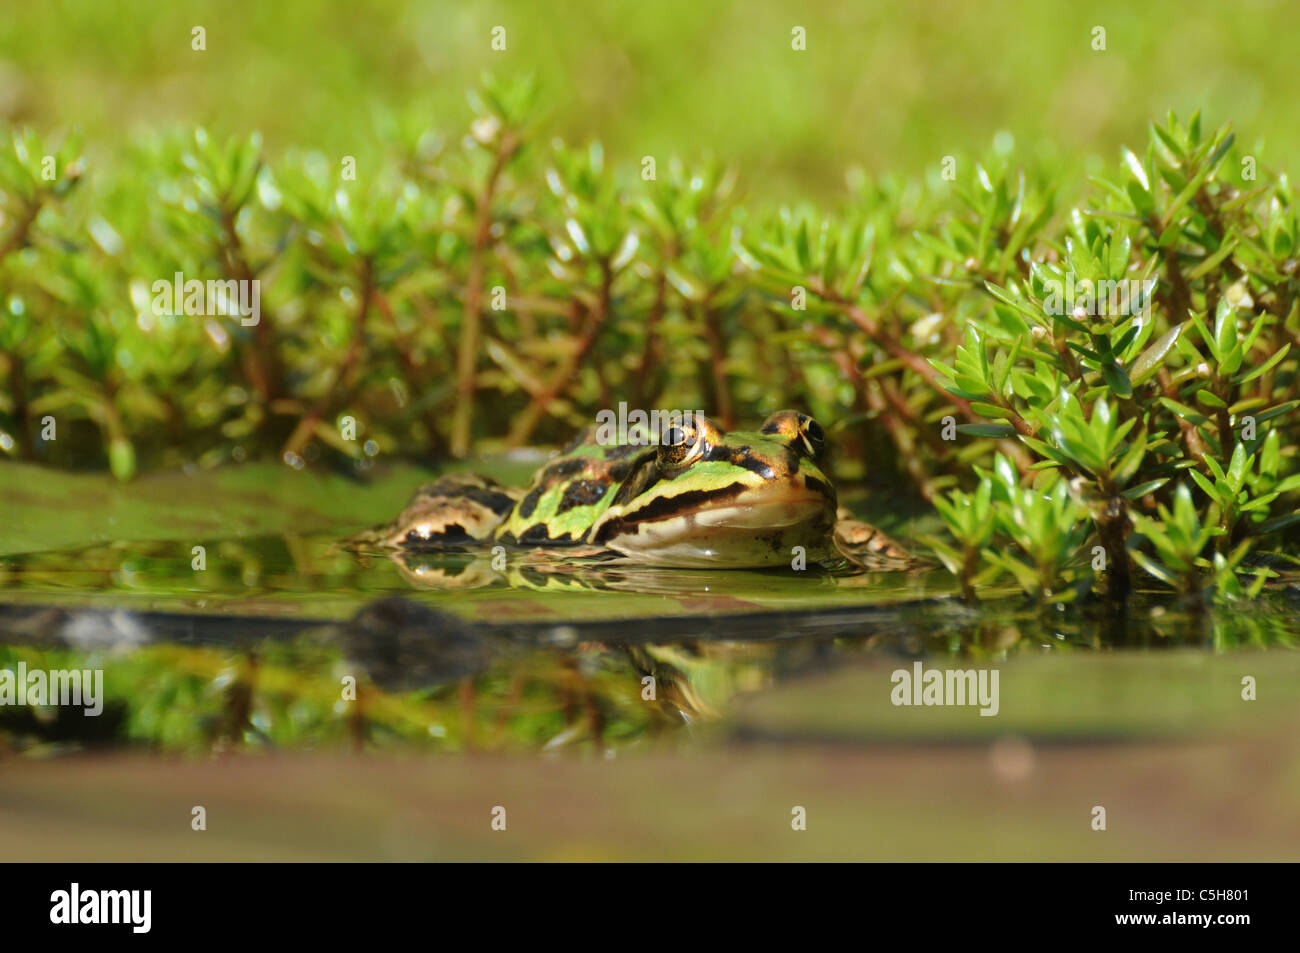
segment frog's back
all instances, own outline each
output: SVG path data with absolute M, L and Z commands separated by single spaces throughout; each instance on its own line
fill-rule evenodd
M 520 545 L 564 545 L 585 542 L 595 521 L 612 503 L 620 487 L 638 467 L 653 459 L 655 448 L 636 444 L 603 445 L 597 441 L 594 426 L 581 434 L 536 472 L 520 498 L 493 534 L 498 541 Z

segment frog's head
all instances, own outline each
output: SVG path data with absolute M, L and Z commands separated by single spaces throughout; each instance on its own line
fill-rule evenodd
M 589 539 L 639 562 L 679 566 L 738 566 L 791 565 L 794 546 L 803 546 L 810 562 L 824 546 L 834 524 L 837 494 L 822 468 L 826 444 L 822 428 L 809 416 L 786 410 L 769 417 L 758 431 L 726 433 L 707 417 L 691 416 L 664 432 L 659 446 L 643 455 L 607 509 L 593 525 Z

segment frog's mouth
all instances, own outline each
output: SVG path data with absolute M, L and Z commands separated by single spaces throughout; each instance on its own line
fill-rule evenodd
M 790 565 L 801 555 L 795 548 L 800 546 L 807 561 L 814 561 L 825 547 L 835 519 L 835 500 L 803 486 L 765 487 L 760 491 L 739 487 L 709 492 L 707 500 L 660 500 L 657 505 L 623 513 L 619 507 L 609 509 L 592 528 L 591 541 L 605 546 L 635 563 L 680 567 L 752 567 Z

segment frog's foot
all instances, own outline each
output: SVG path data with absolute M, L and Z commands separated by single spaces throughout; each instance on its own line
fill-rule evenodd
M 503 580 L 503 575 L 492 567 L 493 557 L 485 554 L 476 555 L 472 557 L 458 556 L 447 552 L 437 553 L 428 549 L 421 551 L 404 549 L 387 553 L 387 559 L 392 561 L 401 576 L 415 588 L 441 591 L 483 589 L 500 584 Z
M 876 527 L 855 518 L 847 508 L 839 507 L 833 534 L 834 545 L 841 555 L 857 566 L 873 571 L 904 571 L 921 568 L 930 565 L 929 561 L 915 555 Z
M 376 547 L 418 550 L 463 546 L 491 539 L 494 530 L 509 514 L 521 494 L 515 489 L 505 487 L 490 478 L 471 473 L 454 473 L 442 477 L 419 488 L 397 518 L 392 522 L 352 537 L 347 543 L 354 548 Z

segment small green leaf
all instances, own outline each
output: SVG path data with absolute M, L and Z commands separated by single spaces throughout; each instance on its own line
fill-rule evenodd
M 968 424 L 958 425 L 956 429 L 961 433 L 973 436 L 999 438 L 1013 437 L 1016 433 L 1015 427 L 1008 425 L 982 424 Z
M 1198 402 L 1212 408 L 1223 409 L 1227 407 L 1226 403 L 1220 398 L 1207 388 L 1201 388 L 1196 392 L 1195 396 Z
M 1129 500 L 1136 500 L 1158 489 L 1168 483 L 1170 478 L 1165 477 L 1147 481 L 1127 489 L 1120 494 Z
M 1300 512 L 1293 512 L 1262 522 L 1255 530 L 1260 534 L 1267 534 L 1300 523 Z
M 972 410 L 984 417 L 994 419 L 1007 419 L 1010 415 L 1009 411 L 999 406 L 984 402 L 972 401 L 971 406 Z
M 1101 370 L 1102 376 L 1112 391 L 1121 398 L 1126 399 L 1132 396 L 1133 390 L 1127 374 L 1122 366 L 1113 362 L 1102 363 Z
M 1270 357 L 1262 364 L 1233 379 L 1235 385 L 1243 384 L 1258 378 L 1278 364 L 1290 350 L 1291 344 L 1287 343 Z
M 1130 380 L 1134 386 L 1140 385 L 1159 370 L 1162 361 L 1174 345 L 1187 322 L 1183 322 L 1173 327 L 1153 343 L 1134 363 L 1129 373 Z

